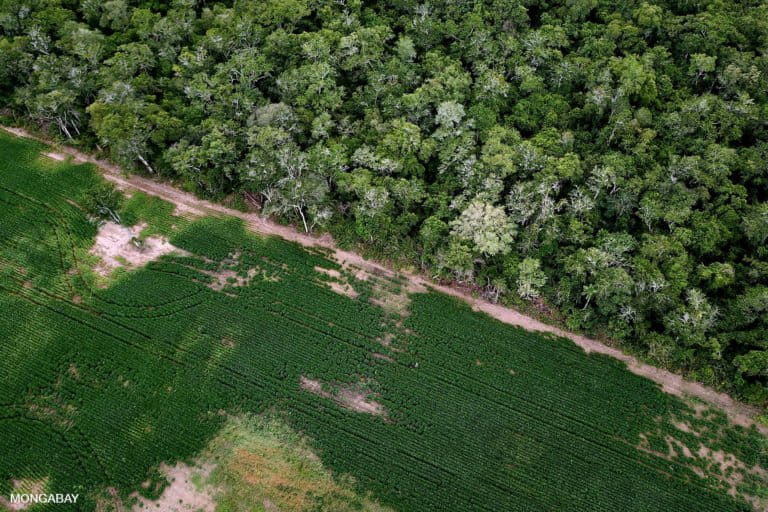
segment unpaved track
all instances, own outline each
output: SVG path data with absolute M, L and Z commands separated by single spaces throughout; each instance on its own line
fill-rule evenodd
M 204 200 L 166 184 L 137 176 L 126 176 L 121 168 L 109 162 L 97 159 L 68 146 L 55 145 L 58 151 L 55 155 L 63 154 L 71 156 L 77 162 L 94 164 L 101 169 L 105 178 L 124 191 L 138 190 L 159 197 L 176 205 L 179 211 L 192 215 L 223 214 L 240 218 L 255 232 L 265 235 L 274 235 L 307 247 L 320 247 L 330 249 L 340 264 L 356 266 L 373 273 L 396 274 L 406 277 L 414 290 L 428 287 L 469 303 L 473 310 L 481 311 L 505 323 L 523 328 L 527 330 L 554 334 L 571 340 L 586 351 L 607 355 L 626 363 L 630 371 L 658 383 L 665 392 L 682 397 L 694 397 L 723 410 L 732 422 L 747 427 L 754 423 L 763 434 L 768 435 L 768 427 L 755 423 L 754 417 L 759 414 L 758 409 L 737 401 L 726 394 L 718 392 L 698 383 L 685 380 L 680 375 L 643 363 L 636 358 L 595 340 L 557 328 L 508 308 L 474 297 L 454 287 L 437 284 L 421 275 L 400 271 L 396 272 L 383 265 L 363 258 L 358 254 L 337 248 L 330 235 L 316 236 L 301 233 L 290 227 L 280 225 L 255 213 L 246 213 Z M 53 144 L 22 129 L 0 126 L 4 130 L 14 135 Z

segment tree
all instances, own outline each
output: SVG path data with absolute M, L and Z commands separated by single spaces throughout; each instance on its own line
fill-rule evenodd
M 72 55 L 80 58 L 92 67 L 96 67 L 99 63 L 106 49 L 106 44 L 105 37 L 101 32 L 89 29 L 87 26 L 74 22 L 67 22 L 62 29 L 62 37 L 59 41 L 58 46 Z
M 746 236 L 749 241 L 756 246 L 763 246 L 768 240 L 768 202 L 750 207 L 743 220 L 743 229 Z
M 520 297 L 527 300 L 533 299 L 540 296 L 540 290 L 546 283 L 547 279 L 546 275 L 541 269 L 541 264 L 539 260 L 531 257 L 524 259 L 519 265 L 518 269 L 517 288 L 517 292 Z
M 108 89 L 102 90 L 97 101 L 90 105 L 87 110 L 91 118 L 91 126 L 101 142 L 109 149 L 113 160 L 129 169 L 135 169 L 138 161 L 150 173 L 156 172 L 150 162 L 154 156 L 153 144 L 163 143 L 167 136 L 178 128 L 178 121 L 173 118 L 158 105 L 139 96 L 130 82 L 116 82 Z
M 478 201 L 474 201 L 468 205 L 458 218 L 451 223 L 452 235 L 471 244 L 474 251 L 484 255 L 490 256 L 507 253 L 510 249 L 516 230 L 514 226 L 507 216 L 502 207 L 496 206 Z
M 30 112 L 30 117 L 40 125 L 44 125 L 53 122 L 68 139 L 72 140 L 74 135 L 80 135 L 81 116 L 76 95 L 72 90 L 59 90 L 57 89 L 44 94 L 37 95 L 30 99 L 27 104 Z
M 33 61 L 33 56 L 26 51 L 26 42 L 24 38 L 0 38 L 0 102 L 7 103 L 10 93 L 18 83 L 19 77 L 25 77 L 30 75 Z
M 222 123 L 210 118 L 201 125 L 201 135 L 198 141 L 194 142 L 188 139 L 184 139 L 170 148 L 166 152 L 165 157 L 175 171 L 201 190 L 211 194 L 228 193 L 233 187 L 233 183 L 240 179 L 241 159 L 241 149 L 237 141 L 234 123 Z
M 693 83 L 695 84 L 707 75 L 715 70 L 716 62 L 716 57 L 706 55 L 706 54 L 698 53 L 691 55 L 691 63 L 687 74 L 692 77 Z
M 443 252 L 438 253 L 438 267 L 442 269 L 450 271 L 455 279 L 460 282 L 464 282 L 473 281 L 475 274 L 475 268 L 474 261 L 471 249 L 464 244 L 453 240 Z
M 742 374 L 750 376 L 768 376 L 768 350 L 751 350 L 747 354 L 736 356 L 734 359 L 734 363 Z
M 706 297 L 699 289 L 689 289 L 686 293 L 686 304 L 680 306 L 665 317 L 664 322 L 669 331 L 685 346 L 698 346 L 708 348 L 715 359 L 720 358 L 721 346 L 717 339 L 711 334 L 719 315 L 718 308 L 710 304 Z
M 256 114 L 259 125 L 252 128 L 248 140 L 247 168 L 241 173 L 241 178 L 249 189 L 262 195 L 264 199 L 264 213 L 292 217 L 301 221 L 304 230 L 308 232 L 316 225 L 323 225 L 331 218 L 333 211 L 328 205 L 328 179 L 337 168 L 345 165 L 338 148 L 318 144 L 305 153 L 294 141 L 289 132 L 279 126 L 292 129 L 292 111 L 286 105 L 274 105 L 268 109 L 262 109 Z
M 140 43 L 128 43 L 118 47 L 115 53 L 109 58 L 105 60 L 102 70 L 102 81 L 108 86 L 117 81 L 126 81 L 136 76 L 137 74 L 151 70 L 156 64 L 156 59 L 151 49 L 148 45 Z
M 123 201 L 123 197 L 111 182 L 102 182 L 88 191 L 83 199 L 81 204 L 88 214 L 96 218 L 109 220 L 117 223 L 121 222 L 120 216 L 118 212 Z

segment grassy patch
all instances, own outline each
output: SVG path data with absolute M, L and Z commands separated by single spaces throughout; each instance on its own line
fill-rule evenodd
M 173 215 L 175 208 L 173 204 L 154 196 L 150 196 L 140 191 L 134 191 L 130 198 L 126 199 L 120 210 L 121 223 L 127 226 L 133 226 L 144 221 L 148 226 L 142 232 L 142 237 L 157 235 L 170 236 L 175 232 L 188 226 L 190 222 L 186 217 Z

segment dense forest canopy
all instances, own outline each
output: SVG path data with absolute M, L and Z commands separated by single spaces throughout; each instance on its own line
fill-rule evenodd
M 265 212 L 309 230 L 329 230 L 344 243 L 361 242 L 382 257 L 414 262 L 435 275 L 475 284 L 491 299 L 558 310 L 570 328 L 605 333 L 657 362 L 761 404 L 768 398 L 768 3 L 752 0 L 561 0 L 414 1 L 302 0 L 211 2 L 188 0 L 0 0 L 0 103 L 7 117 L 27 120 L 63 140 L 104 151 L 127 169 L 177 179 L 201 194 L 218 198 L 246 192 Z

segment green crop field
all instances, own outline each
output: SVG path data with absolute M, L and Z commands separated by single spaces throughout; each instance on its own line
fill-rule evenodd
M 569 341 L 528 333 L 471 311 L 467 305 L 437 293 L 405 294 L 405 283 L 383 276 L 363 277 L 316 252 L 279 240 L 249 234 L 238 219 L 224 217 L 188 218 L 173 216 L 173 206 L 137 192 L 123 202 L 119 215 L 125 225 L 148 225 L 141 236 L 164 235 L 179 251 L 161 256 L 139 268 L 118 270 L 107 278 L 96 274 L 97 258 L 89 253 L 99 230 L 80 207 L 101 179 L 92 167 L 50 160 L 40 156 L 41 144 L 0 136 L 0 494 L 7 497 L 18 481 L 43 482 L 47 492 L 79 492 L 84 496 L 77 505 L 49 505 L 50 510 L 95 510 L 109 490 L 127 502 L 134 490 L 147 495 L 162 493 L 161 463 L 192 462 L 220 435 L 230 417 L 269 416 L 302 437 L 330 472 L 361 496 L 398 511 L 707 511 L 750 510 L 766 498 L 766 440 L 755 430 L 729 425 L 722 413 L 661 393 L 656 384 L 632 374 L 614 359 L 586 354 Z M 259 510 L 255 504 L 228 504 L 218 510 Z M 347 402 L 356 396 L 371 409 L 361 412 Z M 334 509 L 316 496 L 314 510 Z M 353 288 L 355 293 L 338 293 L 330 285 Z M 362 499 L 349 509 L 368 508 Z M 149 479 L 161 486 L 141 487 Z

